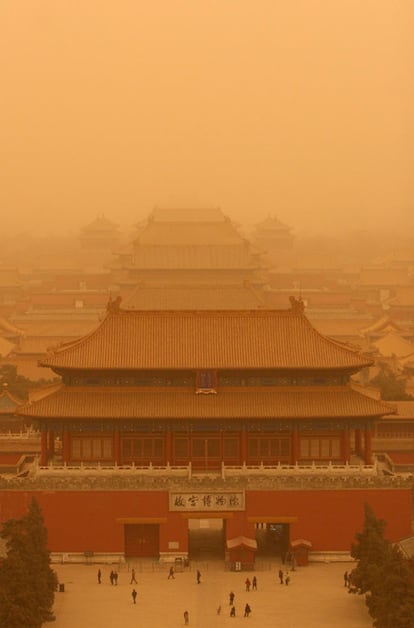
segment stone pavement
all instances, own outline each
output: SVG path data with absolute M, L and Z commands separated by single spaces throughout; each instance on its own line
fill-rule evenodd
M 56 593 L 55 604 L 56 621 L 49 626 L 57 628 L 174 628 L 184 625 L 183 612 L 189 610 L 189 625 L 198 628 L 222 628 L 247 624 L 251 627 L 270 628 L 368 628 L 373 626 L 362 597 L 349 594 L 343 584 L 343 572 L 352 568 L 352 563 L 313 563 L 306 567 L 298 567 L 291 575 L 290 585 L 280 585 L 277 576 L 279 565 L 275 563 L 268 565 L 266 570 L 253 572 L 231 572 L 223 570 L 223 563 L 192 563 L 190 568 L 176 574 L 174 580 L 168 580 L 168 567 L 148 562 L 134 564 L 138 585 L 130 585 L 130 574 L 125 564 L 119 571 L 118 586 L 111 586 L 108 573 L 117 565 L 53 565 L 65 590 Z M 246 593 L 244 582 L 248 575 L 251 581 L 254 574 L 258 579 L 258 590 Z M 235 594 L 236 618 L 229 617 L 229 593 L 232 589 Z M 243 617 L 246 601 L 253 611 L 248 619 Z M 138 593 L 136 606 L 133 603 L 131 593 L 134 586 Z M 196 583 L 196 568 L 202 572 L 201 584 Z M 97 573 L 99 566 L 102 572 L 102 584 L 97 584 Z M 221 614 L 217 615 L 217 608 L 221 604 Z

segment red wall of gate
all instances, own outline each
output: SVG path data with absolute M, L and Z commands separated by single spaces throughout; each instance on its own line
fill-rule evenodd
M 5 490 L 0 492 L 0 521 L 18 517 L 25 513 L 32 496 L 36 497 L 42 509 L 48 531 L 50 550 L 54 552 L 124 552 L 124 525 L 116 519 L 131 519 L 138 521 L 160 519 L 160 552 L 168 552 L 168 543 L 174 541 L 179 543 L 179 551 L 188 551 L 188 520 L 179 512 L 168 512 L 168 493 L 164 491 L 38 491 L 32 492 Z M 254 521 L 260 522 L 262 517 L 273 517 L 275 522 L 287 517 L 298 518 L 290 527 L 290 539 L 304 538 L 312 542 L 313 550 L 335 551 L 348 550 L 356 532 L 361 529 L 364 517 L 364 502 L 369 503 L 376 515 L 387 522 L 386 537 L 394 541 L 411 536 L 411 491 L 407 489 L 389 490 L 246 491 L 246 511 L 231 513 L 226 526 L 228 539 L 241 534 L 250 537 L 254 534 Z M 208 518 L 208 513 L 200 513 L 200 518 Z
M 386 520 L 385 536 L 394 542 L 411 536 L 412 497 L 410 489 L 394 489 L 392 490 L 351 490 L 333 491 L 329 490 L 295 491 L 251 491 L 246 494 L 246 509 L 250 518 L 256 516 L 259 522 L 261 514 L 274 515 L 281 517 L 297 516 L 297 521 L 290 524 L 290 540 L 302 538 L 311 541 L 313 550 L 333 551 L 337 550 L 348 551 L 356 533 L 362 529 L 364 518 L 364 504 L 368 503 L 377 517 Z

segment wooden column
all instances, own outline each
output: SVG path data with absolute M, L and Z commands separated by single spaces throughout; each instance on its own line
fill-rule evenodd
M 64 464 L 69 463 L 70 459 L 70 436 L 68 431 L 66 427 L 63 428 L 62 441 L 62 459 Z
M 368 428 L 365 428 L 365 464 L 367 465 L 371 465 L 372 463 L 372 432 L 369 426 Z
M 41 433 L 41 448 L 40 465 L 42 466 L 46 466 L 48 461 L 48 453 L 47 449 L 48 439 L 48 433 L 46 430 L 42 430 Z
M 351 450 L 350 443 L 350 432 L 349 428 L 345 428 L 343 434 L 343 459 L 345 463 L 349 463 L 350 459 Z
M 355 429 L 355 451 L 358 456 L 362 456 L 362 439 L 361 430 L 359 429 Z
M 247 447 L 247 434 L 246 429 L 247 428 L 243 427 L 241 433 L 241 464 L 247 463 L 247 452 L 248 454 Z
M 114 457 L 114 463 L 118 465 L 121 463 L 121 459 L 120 434 L 119 428 L 115 428 L 113 437 Z
M 53 457 L 55 452 L 55 435 L 54 431 L 49 431 L 49 439 L 48 437 L 49 445 L 48 444 L 49 453 L 50 457 Z
M 299 431 L 297 427 L 293 427 L 292 434 L 292 443 L 291 462 L 292 464 L 296 464 L 299 460 L 300 453 L 299 450 Z
M 168 429 L 165 434 L 165 463 L 168 464 L 172 464 L 172 434 L 170 429 Z

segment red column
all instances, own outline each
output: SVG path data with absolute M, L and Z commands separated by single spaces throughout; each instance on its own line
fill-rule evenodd
M 242 428 L 241 435 L 241 464 L 247 463 L 247 433 L 245 428 Z
M 55 452 L 55 435 L 54 431 L 49 431 L 49 449 L 50 457 L 53 457 Z
M 361 430 L 356 428 L 355 433 L 355 451 L 358 456 L 361 456 L 362 450 L 362 439 Z
M 367 427 L 365 430 L 365 464 L 370 465 L 372 464 L 372 433 L 371 429 Z
M 121 455 L 120 448 L 120 432 L 118 428 L 116 428 L 114 432 L 113 440 L 114 450 L 114 463 L 119 465 L 120 463 L 120 453 Z
M 66 428 L 63 429 L 62 440 L 62 455 L 63 463 L 68 463 L 70 460 L 70 437 L 69 433 Z
M 294 427 L 292 431 L 292 447 L 291 462 L 292 464 L 296 464 L 298 462 L 299 458 L 299 432 L 297 427 Z
M 48 436 L 48 432 L 42 430 L 41 435 L 41 450 L 40 465 L 42 466 L 46 466 L 47 464 L 48 454 L 47 450 Z
M 345 428 L 343 434 L 343 458 L 345 463 L 349 462 L 350 460 L 350 432 L 349 428 Z
M 171 430 L 168 429 L 165 434 L 165 463 L 168 464 L 172 464 L 172 435 Z

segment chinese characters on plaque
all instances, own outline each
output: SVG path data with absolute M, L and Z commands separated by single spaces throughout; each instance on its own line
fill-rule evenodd
M 185 492 L 181 493 L 170 493 L 169 497 L 170 501 L 170 511 L 217 511 L 244 510 L 244 492 L 223 492 L 215 493 L 195 492 L 191 493 Z

